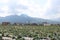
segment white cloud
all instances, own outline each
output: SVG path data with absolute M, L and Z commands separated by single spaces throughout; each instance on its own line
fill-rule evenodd
M 8 6 L 4 6 L 0 8 L 2 9 L 0 10 L 6 11 L 4 12 L 8 12 L 8 8 L 9 10 Z
M 48 13 L 48 15 L 47 15 L 48 10 L 52 10 L 55 4 L 55 2 L 53 6 L 53 1 L 54 1 L 54 2 L 58 0 L 55 0 L 55 1 L 54 0 L 52 1 L 52 0 L 0 0 L 1 3 L 6 3 L 6 4 L 9 3 L 10 6 L 10 3 L 13 4 L 11 6 L 13 8 L 12 11 L 16 10 L 17 12 L 21 12 L 16 15 L 19 15 L 23 13 L 33 17 L 45 18 L 45 19 L 56 18 L 56 17 L 60 17 L 59 13 L 60 14 L 60 11 L 59 11 L 60 9 L 57 7 L 57 10 L 56 11 L 58 11 L 56 14 L 53 15 L 50 15 L 50 13 Z M 4 15 L 3 15 L 0 13 L 1 15 L 0 16 L 7 16 L 8 15 L 14 14 L 12 13 L 11 14 L 7 12 L 10 11 L 10 7 L 8 7 L 8 5 L 5 5 L 6 6 L 0 7 L 0 9 L 4 11 Z M 18 6 L 18 5 L 22 5 L 28 8 L 27 9 L 24 9 L 24 7 L 18 8 L 12 6 Z M 10 3 L 9 2 L 10 1 Z M 11 1 L 13 1 L 11 2 Z M 16 2 L 16 3 L 15 3 Z M 14 3 L 15 3 L 15 4 Z M 22 8 L 22 9 L 21 9 Z M 50 15 L 50 16 L 49 15 Z
M 0 3 L 8 3 L 9 0 L 0 0 Z
M 11 15 L 12 14 L 4 13 L 0 13 L 0 17 L 3 17 Z
M 60 18 L 60 0 L 52 0 L 52 4 L 51 2 L 52 8 L 51 6 L 50 10 L 48 9 L 46 16 L 49 20 L 50 19 Z
M 8 6 L 4 6 L 1 8 L 2 12 L 0 12 L 0 16 L 3 17 L 11 15 L 11 14 L 8 13 Z
M 45 18 L 45 15 L 47 11 L 47 9 L 50 9 L 51 8 L 51 0 L 47 0 L 47 2 L 46 3 L 44 3 L 45 5 L 43 5 L 43 8 L 42 5 L 40 5 L 39 3 L 36 3 L 39 2 L 39 0 L 19 0 L 18 4 L 22 4 L 22 5 L 25 5 L 28 6 L 28 9 L 27 10 L 22 10 L 22 11 L 20 10 L 22 13 L 25 13 L 28 14 L 28 15 L 33 17 Z M 36 2 L 37 1 L 37 2 Z

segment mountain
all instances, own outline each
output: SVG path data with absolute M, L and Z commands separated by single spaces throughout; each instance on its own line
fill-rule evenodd
M 55 19 L 51 19 L 56 21 L 59 22 L 60 22 L 60 18 L 53 18 Z
M 39 24 L 43 22 L 54 23 L 52 24 L 58 23 L 60 22 L 49 20 L 40 18 L 36 18 L 28 16 L 24 14 L 19 15 L 21 16 L 16 15 L 12 15 L 4 17 L 0 17 L 0 23 L 4 22 L 8 22 L 15 23 L 15 22 L 20 23 L 35 23 Z

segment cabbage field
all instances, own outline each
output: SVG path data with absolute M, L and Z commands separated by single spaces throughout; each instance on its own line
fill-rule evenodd
M 16 36 L 17 36 L 17 40 L 20 39 L 22 38 L 20 37 L 27 37 L 38 38 L 42 38 L 47 37 L 47 36 L 51 38 L 51 40 L 58 40 L 56 39 L 60 40 L 60 26 L 42 26 L 38 25 L 40 26 L 32 25 L 34 26 L 30 25 L 22 25 L 24 26 L 20 25 L 11 25 L 3 26 L 5 25 L 0 25 L 0 34 L 6 34 L 6 32 L 9 37 L 9 35 Z

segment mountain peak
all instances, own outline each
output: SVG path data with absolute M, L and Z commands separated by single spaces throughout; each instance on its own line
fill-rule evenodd
M 22 14 L 19 16 L 28 17 L 28 15 L 24 14 Z

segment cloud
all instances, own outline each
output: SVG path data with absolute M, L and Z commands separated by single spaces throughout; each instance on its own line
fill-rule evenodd
M 50 19 L 59 18 L 60 18 L 60 14 L 59 16 L 60 12 L 60 0 L 52 0 L 52 6 L 50 10 L 48 9 L 45 15 Z
M 59 15 L 60 13 L 59 9 L 60 11 L 60 1 L 58 0 L 2 0 L 4 1 L 0 1 L 1 2 L 0 5 L 0 10 L 1 8 L 0 13 L 2 16 L 13 15 L 15 15 L 26 14 L 32 17 L 37 17 L 41 18 L 50 19 L 60 17 Z M 4 15 L 1 14 L 4 12 Z M 4 5 L 1 5 L 2 4 Z
M 27 10 L 23 10 L 21 11 L 20 9 L 21 12 L 29 15 L 30 16 L 34 17 L 45 18 L 45 16 L 47 9 L 50 9 L 51 7 L 51 0 L 43 0 L 42 2 L 39 0 L 19 0 L 18 4 L 26 5 L 28 8 Z M 46 1 L 45 3 L 43 2 Z M 40 2 L 41 2 L 41 3 L 40 4 Z M 42 3 L 44 4 L 41 4 Z
M 0 0 L 0 4 L 8 4 L 8 1 L 10 0 Z

